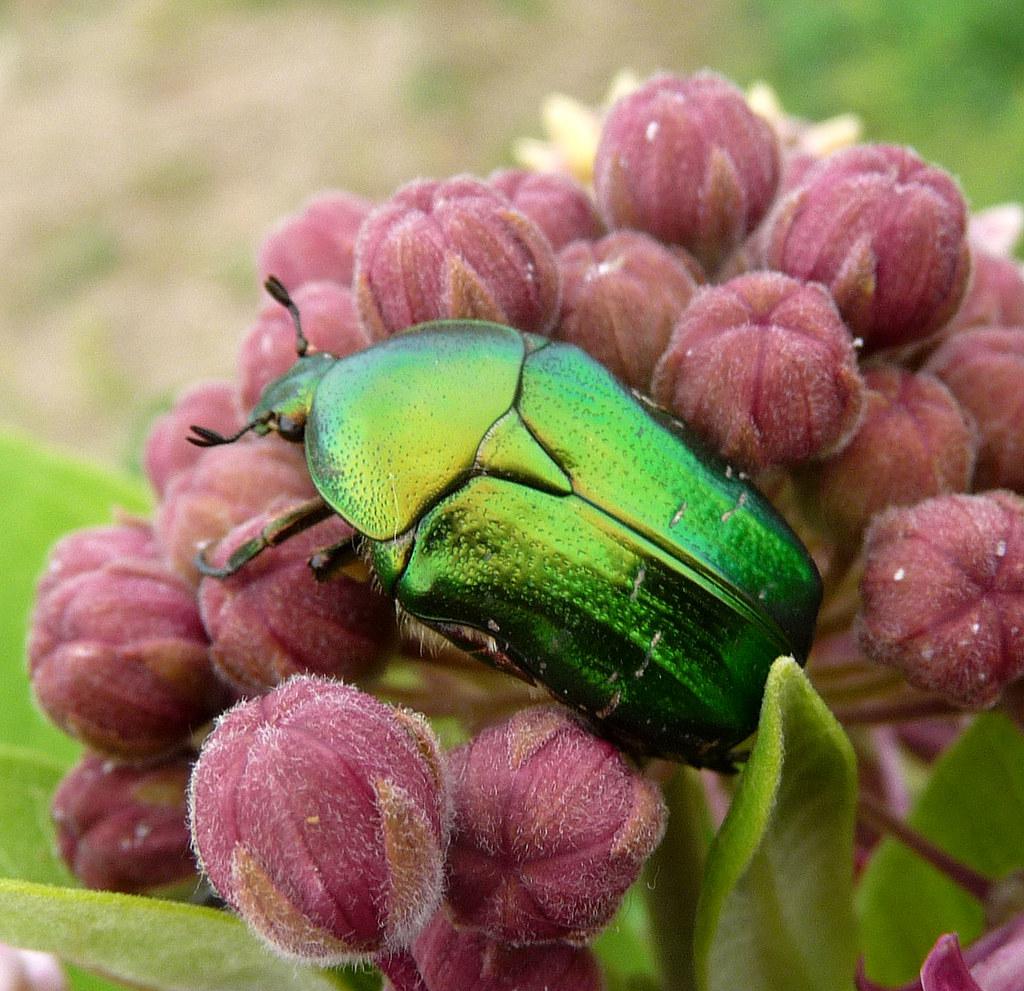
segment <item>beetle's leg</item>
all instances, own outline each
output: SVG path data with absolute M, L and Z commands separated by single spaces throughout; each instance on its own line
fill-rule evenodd
M 309 560 L 309 565 L 317 582 L 325 582 L 335 577 L 348 566 L 359 560 L 359 556 L 355 548 L 355 534 L 344 540 L 316 552 Z
M 263 551 L 280 543 L 330 517 L 335 512 L 319 496 L 300 504 L 294 509 L 269 522 L 257 536 L 239 546 L 230 556 L 224 567 L 214 567 L 206 559 L 206 548 L 201 549 L 195 559 L 196 567 L 203 576 L 225 578 L 234 574 Z

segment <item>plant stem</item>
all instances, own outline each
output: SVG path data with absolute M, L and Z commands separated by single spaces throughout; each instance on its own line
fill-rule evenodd
M 708 816 L 702 784 L 696 770 L 681 766 L 664 788 L 669 815 L 664 840 L 647 863 L 644 874 L 646 895 L 653 939 L 664 989 L 674 991 L 696 991 L 693 943 L 696 912 L 708 842 Z
M 862 821 L 883 835 L 891 835 L 974 897 L 984 903 L 992 890 L 993 882 L 969 867 L 954 859 L 905 822 L 895 816 L 883 805 L 870 796 L 861 794 L 858 804 L 858 814 Z

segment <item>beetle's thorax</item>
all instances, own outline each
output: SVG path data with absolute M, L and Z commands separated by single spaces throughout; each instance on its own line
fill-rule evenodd
M 289 370 L 266 386 L 250 417 L 254 430 L 258 435 L 276 431 L 288 440 L 301 441 L 317 387 L 326 372 L 338 359 L 325 351 L 300 356 Z

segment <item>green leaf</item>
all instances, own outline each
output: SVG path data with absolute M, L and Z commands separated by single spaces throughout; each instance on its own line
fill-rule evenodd
M 979 716 L 954 745 L 940 758 L 907 822 L 947 854 L 988 878 L 999 879 L 1024 868 L 1024 736 L 1005 715 L 991 713 Z M 880 845 L 863 876 L 858 901 L 868 976 L 884 984 L 901 984 L 916 976 L 922 960 L 940 934 L 956 931 L 965 945 L 981 934 L 985 924 L 983 908 L 977 900 L 900 843 L 888 839 Z
M 109 522 L 114 503 L 134 512 L 146 512 L 150 499 L 140 483 L 40 448 L 29 440 L 0 431 L 0 519 L 4 520 L 3 538 L 0 542 L 0 572 L 4 577 L 4 594 L 0 599 L 0 678 L 5 689 L 4 703 L 0 718 L 0 740 L 51 754 L 66 765 L 72 763 L 79 747 L 49 724 L 32 703 L 25 670 L 24 647 L 36 579 L 43 567 L 48 549 L 58 537 L 75 528 Z
M 79 966 L 137 988 L 165 991 L 333 991 L 352 988 L 344 972 L 304 966 L 274 955 L 238 919 L 224 912 L 202 907 L 135 896 L 63 888 L 18 881 L 0 880 L 0 942 L 52 953 Z
M 16 748 L 0 745 L 0 875 L 23 880 L 62 885 L 75 884 L 56 852 L 54 831 L 49 811 L 51 797 L 64 772 L 63 766 L 50 758 Z
M 751 755 L 739 779 L 731 808 L 709 852 L 697 914 L 695 948 L 698 987 L 704 991 L 841 991 L 852 987 L 857 951 L 852 902 L 852 843 L 856 793 L 855 759 L 849 741 L 794 660 L 781 657 L 772 667 L 766 687 L 758 733 Z
M 608 926 L 594 942 L 593 948 L 600 960 L 608 991 L 632 991 L 639 988 L 658 987 L 657 975 L 651 943 L 649 919 L 644 897 L 639 887 L 645 883 L 642 879 L 628 890 L 616 915 Z

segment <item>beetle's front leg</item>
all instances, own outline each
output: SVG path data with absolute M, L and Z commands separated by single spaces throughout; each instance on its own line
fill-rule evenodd
M 353 535 L 335 544 L 317 551 L 309 560 L 309 565 L 314 577 L 317 582 L 325 582 L 335 577 L 344 569 L 360 559 L 354 544 L 357 536 Z
M 223 567 L 213 567 L 206 558 L 207 546 L 201 549 L 195 559 L 196 566 L 201 574 L 208 577 L 223 578 L 230 577 L 267 548 L 275 546 L 333 515 L 335 511 L 322 499 L 316 496 L 268 523 L 257 536 L 239 546 L 230 556 Z

